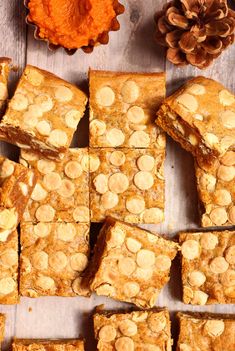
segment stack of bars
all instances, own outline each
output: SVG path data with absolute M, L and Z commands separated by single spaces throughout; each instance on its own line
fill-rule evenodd
M 182 87 L 171 96 L 165 99 L 157 114 L 157 118 L 156 123 L 160 126 L 175 140 L 180 143 L 182 147 L 191 152 L 195 158 L 195 165 L 198 191 L 200 203 L 201 223 L 202 227 L 219 226 L 228 226 L 235 225 L 235 113 L 235 96 L 222 85 L 214 80 L 203 77 L 198 77 L 190 80 Z

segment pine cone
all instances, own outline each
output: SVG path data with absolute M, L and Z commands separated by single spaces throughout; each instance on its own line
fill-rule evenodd
M 228 8 L 227 0 L 173 0 L 165 5 L 162 10 L 156 13 L 155 20 L 157 26 L 156 35 L 156 41 L 161 45 L 168 47 L 167 52 L 167 56 L 168 60 L 175 64 L 180 66 L 190 64 L 201 69 L 208 67 L 212 62 L 216 58 L 230 45 L 234 42 L 235 34 L 235 12 Z

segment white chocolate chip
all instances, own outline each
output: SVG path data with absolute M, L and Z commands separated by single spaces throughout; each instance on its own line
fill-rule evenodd
M 208 320 L 205 324 L 204 328 L 209 335 L 213 337 L 217 337 L 221 335 L 224 331 L 225 325 L 224 327 L 224 322 L 221 320 Z
M 200 177 L 199 181 L 200 185 L 203 189 L 205 189 L 210 192 L 213 192 L 215 189 L 216 182 L 216 178 L 210 174 L 209 173 L 205 173 Z
M 96 100 L 98 104 L 104 107 L 108 107 L 112 105 L 114 103 L 115 99 L 115 94 L 111 87 L 107 86 L 103 86 L 103 87 L 99 89 L 96 93 Z
M 194 113 L 193 118 L 200 121 L 203 121 L 204 118 L 203 115 L 199 114 L 195 114 Z
M 90 173 L 92 173 L 96 171 L 99 167 L 100 165 L 100 161 L 98 156 L 93 154 L 90 154 L 89 157 L 89 167 Z
M 12 230 L 17 226 L 18 216 L 15 210 L 15 208 L 11 208 L 9 209 L 5 208 L 0 210 L 0 228 L 6 230 Z M 0 241 L 2 241 L 1 239 Z
M 125 238 L 125 233 L 123 229 L 118 227 L 115 227 L 111 229 L 111 237 L 107 245 L 109 248 L 120 247 L 123 245 Z
M 46 252 L 42 251 L 38 251 L 33 254 L 31 260 L 33 267 L 40 271 L 45 270 L 48 268 L 48 254 Z
M 125 156 L 124 152 L 120 151 L 113 151 L 110 156 L 110 159 L 109 160 L 111 164 L 117 167 L 118 167 L 124 164 L 125 162 L 126 157 Z
M 135 349 L 134 342 L 131 338 L 124 336 L 119 338 L 118 338 L 115 343 L 115 350 L 118 351 L 134 351 Z
M 171 260 L 168 256 L 164 255 L 159 255 L 156 257 L 155 264 L 155 268 L 159 271 L 166 271 L 170 269 L 171 265 Z
M 142 171 L 147 171 L 149 172 L 153 170 L 155 163 L 154 157 L 153 157 L 149 155 L 141 155 L 137 160 L 137 164 L 138 168 Z
M 163 313 L 153 313 L 155 312 L 151 313 L 149 317 L 148 318 L 147 322 L 149 327 L 152 332 L 157 333 L 158 333 L 164 330 L 166 326 L 167 322 L 165 317 Z
M 39 288 L 43 290 L 47 290 L 45 291 L 51 290 L 55 288 L 55 282 L 52 278 L 45 276 L 41 276 L 35 281 L 35 285 Z
M 12 267 L 16 265 L 18 265 L 18 252 L 17 254 L 16 250 L 9 248 L 2 252 L 0 256 L 1 264 L 2 265 L 8 268 Z
M 36 128 L 39 133 L 40 134 L 44 136 L 48 136 L 50 134 L 51 130 L 51 126 L 49 122 L 45 120 L 41 120 L 43 121 L 38 122 L 36 126 Z
M 24 74 L 25 79 L 31 84 L 34 86 L 39 86 L 43 83 L 44 79 L 43 75 L 40 73 L 39 72 L 36 68 L 26 67 Z
M 164 214 L 162 209 L 156 208 L 148 208 L 150 209 L 145 209 L 143 213 L 141 215 L 142 218 L 144 223 L 149 224 L 154 224 L 161 223 L 164 219 Z
M 206 277 L 204 273 L 200 271 L 194 271 L 190 273 L 188 279 L 190 285 L 195 287 L 199 287 L 205 283 L 206 279 Z
M 124 294 L 129 298 L 135 297 L 140 291 L 140 287 L 138 283 L 132 282 L 128 282 L 124 284 L 123 289 Z
M 209 297 L 208 294 L 207 294 L 202 291 L 199 290 L 194 292 L 194 296 L 192 302 L 192 304 L 202 305 L 206 305 L 208 298 Z
M 228 166 L 220 165 L 218 169 L 217 174 L 218 178 L 224 181 L 232 181 L 235 176 L 235 167 L 233 166 Z
M 61 240 L 67 242 L 73 241 L 74 238 L 76 234 L 76 230 L 74 224 L 72 223 L 59 223 L 56 229 L 57 235 L 59 240 Z
M 111 296 L 115 296 L 115 288 L 112 286 L 108 284 L 103 284 L 101 285 L 95 289 L 96 294 L 98 295 Z
M 0 167 L 0 177 L 2 178 L 6 178 L 10 176 L 14 173 L 14 168 L 15 170 L 14 164 L 13 162 L 7 159 L 5 159 L 2 163 Z
M 220 160 L 223 165 L 227 166 L 231 166 L 235 165 L 235 152 L 233 151 L 229 151 L 227 152 L 226 152 Z
M 10 277 L 5 277 L 0 280 L 0 294 L 5 295 L 12 293 L 13 291 L 17 289 L 17 285 L 15 281 Z
M 134 274 L 136 278 L 141 280 L 142 281 L 146 281 L 151 279 L 153 274 L 153 268 L 149 268 L 145 269 L 138 267 L 135 272 Z
M 27 109 L 29 102 L 28 104 L 28 100 L 26 96 L 22 94 L 18 93 L 16 93 L 12 99 L 10 103 L 10 107 L 15 110 L 18 111 L 22 111 L 26 109 Z
M 139 88 L 137 84 L 133 81 L 129 80 L 124 83 L 121 90 L 121 94 L 124 102 L 128 103 L 132 103 L 136 101 L 138 99 L 139 95 Z
M 117 172 L 110 176 L 108 180 L 108 186 L 109 188 L 113 193 L 120 194 L 124 192 L 128 189 L 129 185 L 129 181 L 126 175 L 120 172 Z
M 129 141 L 129 146 L 137 148 L 145 148 L 149 146 L 150 142 L 150 138 L 148 134 L 146 132 L 142 131 L 136 131 L 130 136 Z
M 154 184 L 154 180 L 152 175 L 150 172 L 144 171 L 139 171 L 139 172 L 135 174 L 134 178 L 134 182 L 137 187 L 141 190 L 146 190 L 150 189 L 153 185 Z
M 86 255 L 82 253 L 76 253 L 70 257 L 70 263 L 71 267 L 73 270 L 81 272 L 84 271 L 87 266 L 88 262 L 88 259 Z
M 75 186 L 73 182 L 67 179 L 63 179 L 59 188 L 58 187 L 57 193 L 61 196 L 65 198 L 68 198 L 72 196 L 75 192 Z
M 217 136 L 212 133 L 206 133 L 204 137 L 204 138 L 206 142 L 207 145 L 208 143 L 209 147 L 213 147 L 214 145 L 219 143 L 219 140 Z
M 65 146 L 67 144 L 68 138 L 66 132 L 63 131 L 58 129 L 53 129 L 48 138 L 48 142 L 52 145 L 58 147 Z
M 183 343 L 179 345 L 179 351 L 192 351 L 191 345 L 190 347 L 188 344 Z
M 66 267 L 67 263 L 67 257 L 64 252 L 60 251 L 56 251 L 58 252 L 55 252 L 49 256 L 49 264 L 52 269 L 56 271 L 60 271 L 64 269 Z
M 125 140 L 125 136 L 121 130 L 116 128 L 112 128 L 107 131 L 106 136 L 107 142 L 111 145 L 109 146 L 115 147 L 119 146 L 123 144 Z
M 138 251 L 136 259 L 138 266 L 142 268 L 148 268 L 154 265 L 155 261 L 155 256 L 154 252 L 144 249 L 140 249 L 142 250 Z
M 54 162 L 52 161 L 51 161 L 44 159 L 40 159 L 42 160 L 38 160 L 37 165 L 37 169 L 41 172 L 39 173 L 47 174 L 53 172 L 56 166 Z
M 35 215 L 38 221 L 41 222 L 52 222 L 54 218 L 55 214 L 55 210 L 49 205 L 46 204 L 44 205 L 39 206 L 37 210 L 36 211 Z
M 97 136 L 101 136 L 105 133 L 106 129 L 106 125 L 105 122 L 101 121 L 97 119 L 95 119 L 91 121 L 89 125 L 90 134 L 96 137 Z
M 128 319 L 125 319 L 121 321 L 118 326 L 121 333 L 125 336 L 131 336 L 129 337 L 136 335 L 138 330 L 136 323 Z
M 228 287 L 235 286 L 235 270 L 231 269 L 228 269 L 227 271 L 220 276 L 221 280 L 221 282 L 223 285 Z
M 131 213 L 135 214 L 139 214 L 144 211 L 145 207 L 145 202 L 143 198 L 143 197 L 136 195 L 137 196 L 132 196 L 128 198 L 127 197 L 126 204 L 126 209 Z
M 58 101 L 62 103 L 71 101 L 73 97 L 73 93 L 71 89 L 65 86 L 60 86 L 55 89 L 55 97 L 57 100 Z
M 190 112 L 196 112 L 198 108 L 198 103 L 196 98 L 190 94 L 184 93 L 183 94 L 177 97 L 176 102 L 182 106 L 187 110 Z
M 126 246 L 130 252 L 135 253 L 136 253 L 140 250 L 142 245 L 141 244 L 138 240 L 131 238 L 127 238 L 126 242 Z
M 34 230 L 34 234 L 38 237 L 43 238 L 47 236 L 50 232 L 50 225 L 47 223 L 40 222 L 40 223 L 34 225 L 33 230 Z
M 65 116 L 65 122 L 68 128 L 76 129 L 79 122 L 82 116 L 80 111 L 75 109 L 71 109 L 73 110 L 68 111 Z
M 73 219 L 77 222 L 82 222 L 86 223 L 89 222 L 90 213 L 89 212 L 89 208 L 85 206 L 78 206 L 74 209 L 73 214 Z
M 235 224 L 235 206 L 232 206 L 229 210 L 229 221 L 233 224 Z
M 110 191 L 108 191 L 102 195 L 101 198 L 101 203 L 104 209 L 107 210 L 114 208 L 118 204 L 119 200 L 119 198 L 117 194 Z
M 195 258 L 199 257 L 200 252 L 200 248 L 199 243 L 195 240 L 193 240 L 189 239 L 191 240 L 187 240 L 182 244 L 181 249 L 181 250 L 183 257 L 189 260 L 195 259 Z
M 36 184 L 36 185 L 31 195 L 31 199 L 35 201 L 41 201 L 46 198 L 48 193 L 47 192 L 40 184 Z
M 195 146 L 198 145 L 199 142 L 197 137 L 193 134 L 189 134 L 188 139 L 191 145 Z
M 193 94 L 196 95 L 202 95 L 206 93 L 206 90 L 204 86 L 200 84 L 192 84 L 187 90 L 188 92 Z
M 235 137 L 233 136 L 227 136 L 223 137 L 220 141 L 220 146 L 221 150 L 225 152 L 228 149 L 233 145 L 235 144 Z
M 66 175 L 70 178 L 73 179 L 79 178 L 82 173 L 82 168 L 80 164 L 76 161 L 69 161 L 65 166 L 64 170 Z
M 218 274 L 226 272 L 229 267 L 229 265 L 227 261 L 226 261 L 224 257 L 220 256 L 218 256 L 213 259 L 210 264 L 210 269 L 213 273 Z
M 88 153 L 84 155 L 81 160 L 81 166 L 83 171 L 88 173 L 89 171 L 89 157 Z
M 23 195 L 26 196 L 28 195 L 28 185 L 22 182 L 19 182 L 19 187 Z
M 216 225 L 221 225 L 225 224 L 228 219 L 228 217 L 226 209 L 222 207 L 218 207 L 214 209 L 213 209 L 210 214 L 210 218 L 212 222 Z
M 139 124 L 140 123 L 144 120 L 145 116 L 144 110 L 141 107 L 137 106 L 133 106 L 129 108 L 127 112 L 127 117 L 130 122 L 135 124 Z
M 35 97 L 35 102 L 40 108 L 43 112 L 48 112 L 52 110 L 54 104 L 52 98 L 47 94 L 41 94 Z
M 232 202 L 232 198 L 230 192 L 224 189 L 218 189 L 220 190 L 216 190 L 214 194 L 214 202 L 218 205 L 222 206 L 226 206 L 230 204 Z
M 219 243 L 218 238 L 217 236 L 211 233 L 203 233 L 201 236 L 200 243 L 202 248 L 206 250 L 211 250 L 215 249 L 215 248 L 218 244 Z
M 109 325 L 105 325 L 107 326 L 103 326 L 99 331 L 99 339 L 103 341 L 104 342 L 109 343 L 114 340 L 115 340 L 116 336 L 116 330 L 113 326 Z
M 219 92 L 219 99 L 220 103 L 224 106 L 229 106 L 233 104 L 234 102 L 235 104 L 235 98 L 233 94 L 228 91 L 229 90 L 224 89 Z
M 38 159 L 38 155 L 32 152 L 27 151 L 22 149 L 21 152 L 21 157 L 26 160 L 29 161 L 37 161 Z
M 124 257 L 120 259 L 119 258 L 118 264 L 118 268 L 120 273 L 127 276 L 131 276 L 135 270 L 136 268 L 136 264 L 134 260 L 132 258 L 128 257 Z
M 61 182 L 62 182 L 61 178 L 59 174 L 55 172 L 50 172 L 52 173 L 45 174 L 45 176 L 43 178 L 43 182 L 46 188 L 50 191 L 56 190 L 57 189 L 61 186 Z
M 225 128 L 230 129 L 234 129 L 235 127 L 235 112 L 228 110 L 225 111 L 220 114 L 221 121 Z
M 103 194 L 107 192 L 108 190 L 108 176 L 102 173 L 100 174 L 99 174 L 94 178 L 93 183 L 95 188 L 98 193 Z
M 235 245 L 233 245 L 229 247 L 226 251 L 226 253 L 225 258 L 227 262 L 231 265 L 234 265 L 235 263 Z

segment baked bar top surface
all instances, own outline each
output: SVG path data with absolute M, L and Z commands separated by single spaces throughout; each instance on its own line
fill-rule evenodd
M 18 234 L 16 230 L 9 234 L 7 238 L 3 242 L 0 237 L 0 299 L 0 304 L 16 304 L 19 302 L 18 283 L 18 268 L 19 264 L 18 253 Z
M 67 151 L 62 161 L 57 162 L 43 158 L 34 153 L 22 150 L 19 162 L 33 170 L 37 173 L 38 179 L 36 186 L 30 198 L 25 212 L 23 218 L 24 222 L 52 222 L 56 220 L 70 222 L 81 222 L 85 223 L 89 222 L 89 185 L 88 181 L 89 175 L 89 169 L 88 148 L 74 149 L 76 148 Z
M 190 314 L 178 313 L 179 322 L 180 326 L 180 331 L 177 348 L 177 351 L 193 351 L 197 350 L 210 351 L 234 351 L 235 347 L 235 321 L 234 316 L 224 316 L 205 314 L 196 315 Z
M 177 252 L 178 244 L 136 227 L 108 218 L 102 228 L 98 238 L 93 259 L 90 266 L 90 279 L 91 289 L 99 295 L 105 295 L 113 298 L 119 300 L 133 303 L 140 307 L 153 307 L 161 288 L 168 282 L 171 263 Z
M 202 305 L 220 303 L 235 303 L 235 231 L 228 231 L 227 231 L 198 233 L 181 233 L 180 237 L 182 260 L 183 299 L 186 304 L 197 304 Z
M 197 182 L 197 187 L 199 196 L 201 213 L 202 215 L 201 222 L 203 227 L 214 226 L 228 226 L 235 225 L 235 151 L 227 151 L 224 155 L 216 160 L 213 167 L 207 167 L 204 165 L 199 165 L 195 160 L 195 166 Z
M 0 342 L 2 342 L 4 338 L 5 330 L 5 324 L 6 318 L 5 314 L 0 313 Z
M 63 80 L 48 72 L 32 66 L 26 66 L 13 97 L 9 103 L 8 108 L 0 126 L 4 136 L 9 132 L 10 142 L 21 144 L 24 149 L 28 146 L 23 143 L 24 138 L 37 142 L 37 146 L 41 152 L 47 149 L 51 149 L 56 152 L 64 152 L 70 145 L 72 137 L 83 114 L 87 100 L 86 95 L 75 86 Z
M 6 102 L 8 97 L 8 90 L 7 86 L 8 80 L 8 75 L 9 75 L 11 59 L 2 57 L 0 57 L 0 114 L 4 108 Z
M 164 215 L 164 195 L 165 191 L 164 172 L 165 148 L 165 139 L 161 150 L 153 149 L 117 149 L 109 148 L 105 149 L 101 148 L 90 149 L 90 195 L 91 217 L 92 221 L 100 222 L 104 220 L 107 215 L 114 216 L 121 220 L 132 223 L 158 223 L 163 221 Z
M 129 313 L 101 314 L 98 313 L 94 315 L 94 324 L 95 336 L 98 343 L 97 347 L 99 351 L 113 350 L 118 351 L 125 351 L 123 350 L 134 351 L 152 350 L 159 351 L 171 351 L 171 343 L 170 320 L 168 310 L 157 310 L 153 309 L 146 311 L 134 311 Z
M 23 296 L 35 297 L 44 296 L 74 296 L 78 295 L 89 296 L 89 290 L 83 288 L 81 284 L 83 273 L 88 263 L 89 251 L 89 224 L 57 222 L 59 223 L 39 223 L 35 225 L 31 224 L 21 224 L 21 248 L 20 271 L 20 294 Z
M 165 124 L 164 129 L 168 132 L 173 127 L 169 125 L 172 124 L 175 129 L 179 131 L 179 141 L 183 144 L 185 138 L 185 146 L 187 149 L 187 141 L 194 148 L 201 147 L 201 153 L 206 155 L 210 151 L 216 155 L 224 154 L 229 149 L 235 149 L 235 136 L 234 132 L 235 124 L 235 96 L 222 85 L 214 80 L 203 77 L 197 77 L 190 80 L 172 95 L 164 100 L 163 104 L 158 113 L 157 123 L 163 127 L 162 123 Z M 170 121 L 167 127 L 166 120 Z M 191 138 L 189 133 L 190 129 L 192 133 Z M 172 130 L 172 137 L 174 133 Z
M 45 339 L 14 339 L 13 343 L 12 344 L 12 350 L 15 351 L 30 351 L 34 350 L 43 351 L 84 351 L 84 341 L 79 339 Z
M 159 141 L 162 137 L 163 133 L 154 123 L 156 111 L 165 97 L 165 73 L 125 73 L 89 70 L 90 99 L 90 147 L 117 147 L 158 148 Z

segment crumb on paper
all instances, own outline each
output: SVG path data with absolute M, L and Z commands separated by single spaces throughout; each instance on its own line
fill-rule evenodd
M 32 307 L 29 307 L 28 310 L 28 312 L 32 312 Z

